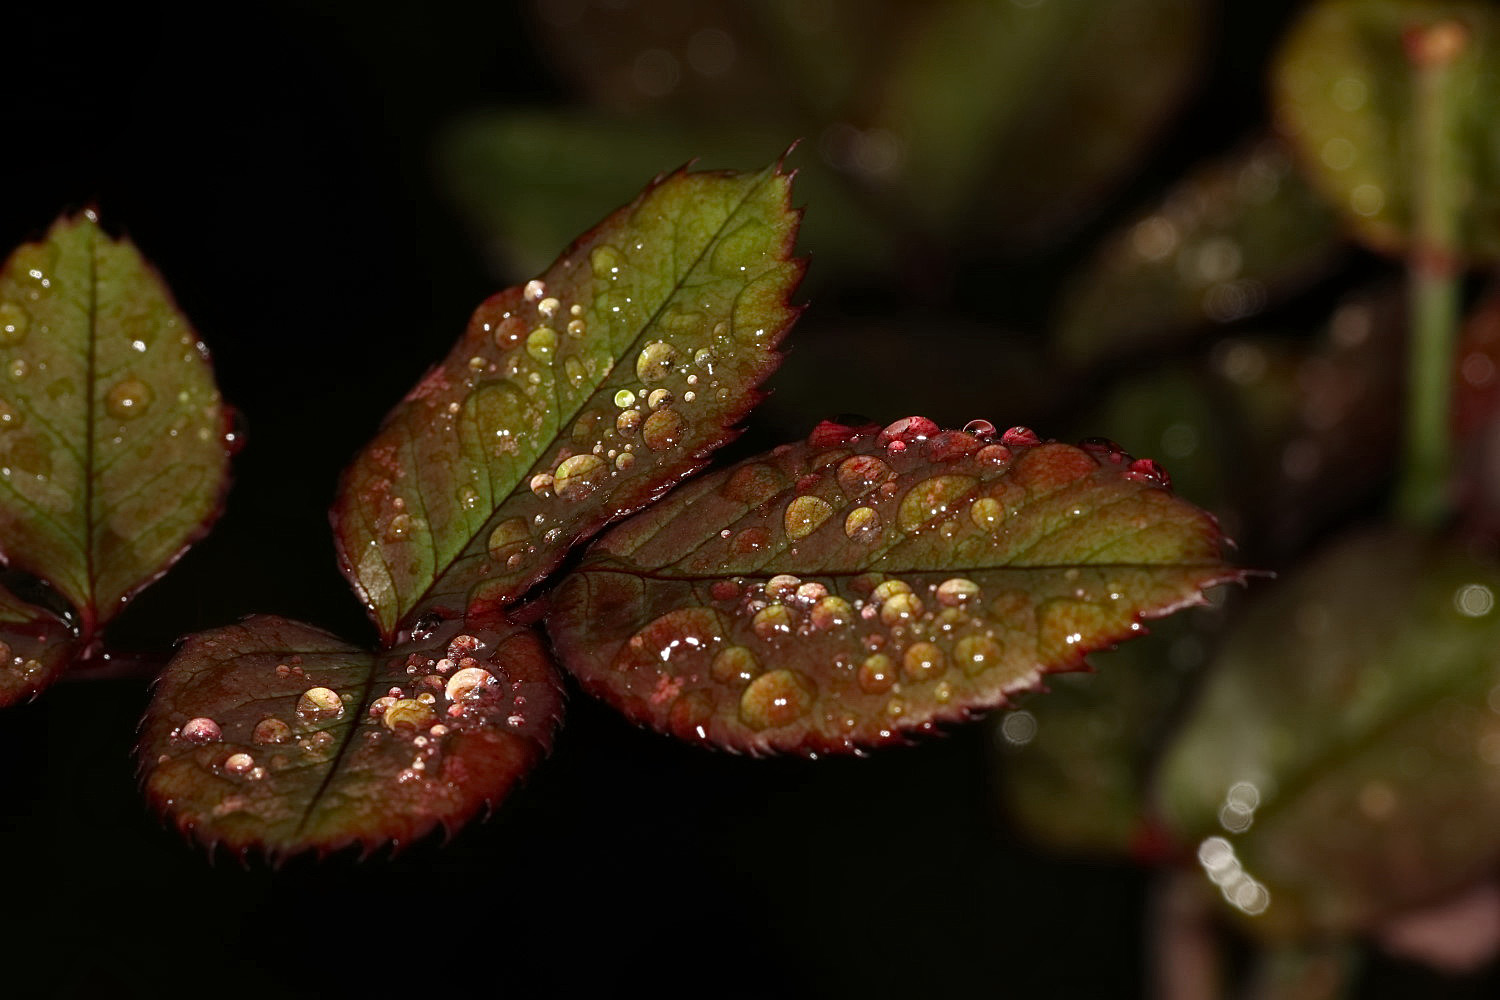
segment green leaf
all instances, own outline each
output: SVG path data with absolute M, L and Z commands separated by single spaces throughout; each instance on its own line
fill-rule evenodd
M 345 473 L 333 517 L 342 566 L 387 640 L 421 611 L 489 616 L 555 569 L 569 548 L 613 519 L 651 502 L 676 481 L 696 470 L 760 397 L 755 387 L 778 365 L 777 344 L 798 313 L 787 304 L 805 265 L 790 258 L 799 215 L 789 208 L 790 177 L 774 167 L 755 173 L 678 173 L 660 180 L 573 244 L 553 266 L 529 284 L 500 293 L 479 306 L 458 346 L 409 393 Z
M 1283 43 L 1273 70 L 1273 96 L 1279 128 L 1293 144 L 1310 180 L 1338 209 L 1359 239 L 1378 250 L 1403 253 L 1410 238 L 1415 176 L 1411 161 L 1415 73 L 1405 45 L 1410 30 L 1453 21 L 1467 29 L 1467 42 L 1446 71 L 1453 192 L 1459 223 L 1455 250 L 1468 261 L 1491 261 L 1500 256 L 1500 136 L 1492 126 L 1500 97 L 1500 24 L 1492 5 L 1418 0 L 1323 0 L 1308 9 Z
M 1333 259 L 1343 239 L 1334 213 L 1293 168 L 1289 154 L 1279 142 L 1265 139 L 1190 174 L 1154 205 L 1109 237 L 1072 283 L 1056 327 L 1060 351 L 1073 362 L 1088 363 L 1119 354 L 1171 344 L 1196 328 L 1233 322 L 1256 314 L 1318 275 Z
M 1221 652 L 1206 690 L 1163 762 L 1159 778 L 1164 814 L 1180 837 L 1199 845 L 1198 857 L 1227 900 L 1252 915 L 1254 930 L 1269 936 L 1337 935 L 1367 929 L 1386 915 L 1446 894 L 1493 868 L 1497 855 L 1493 831 L 1500 822 L 1500 614 L 1495 607 L 1500 571 L 1460 550 L 1386 529 L 1349 536 L 1272 590 L 1240 620 Z
M 46 611 L 24 601 L 0 585 L 0 708 L 33 698 L 56 679 L 68 665 L 78 646 L 75 635 L 69 627 Z
M 402 847 L 440 825 L 449 832 L 498 800 L 547 752 L 562 709 L 560 684 L 537 635 L 528 628 L 465 632 L 457 621 L 400 647 L 373 654 L 349 645 L 322 630 L 274 616 L 254 616 L 243 623 L 191 636 L 163 673 L 145 721 L 139 750 L 148 797 L 185 832 L 204 844 L 242 852 L 256 848 L 275 858 L 313 849 L 322 854 L 350 845 Z
M 1201 588 L 1242 576 L 1220 558 L 1220 534 L 1212 517 L 1173 497 L 1156 463 L 1099 447 L 1091 451 L 1045 442 L 1018 427 L 996 441 L 993 427 L 978 421 L 966 432 L 943 432 L 914 416 L 878 432 L 824 423 L 809 439 L 698 480 L 602 538 L 554 595 L 546 626 L 562 661 L 589 688 L 636 720 L 682 737 L 738 750 L 820 753 L 894 741 L 1036 687 L 1045 672 L 1079 668 L 1086 654 L 1140 632 L 1140 621 L 1201 601 Z
M 10 566 L 44 578 L 74 605 L 85 640 L 134 594 L 166 569 L 217 515 L 227 480 L 227 416 L 214 383 L 207 352 L 173 302 L 165 285 L 129 242 L 110 239 L 87 213 L 57 221 L 43 241 L 18 247 L 0 271 L 0 481 L 0 554 Z

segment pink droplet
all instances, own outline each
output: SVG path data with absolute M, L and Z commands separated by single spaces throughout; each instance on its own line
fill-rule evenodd
M 1001 443 L 1011 447 L 1036 445 L 1041 443 L 1040 437 L 1031 429 L 1023 426 L 1016 426 L 1005 431 L 1001 438 Z

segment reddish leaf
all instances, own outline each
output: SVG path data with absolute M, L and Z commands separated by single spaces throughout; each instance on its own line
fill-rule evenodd
M 73 604 L 85 639 L 132 595 L 166 570 L 217 515 L 227 479 L 226 417 L 205 351 L 160 279 L 130 243 L 108 239 L 90 213 L 56 222 L 43 242 L 20 246 L 0 271 L 0 362 L 8 376 L 0 401 L 0 558 L 47 580 Z
M 673 483 L 697 469 L 759 398 L 756 387 L 778 364 L 776 345 L 797 314 L 786 302 L 803 272 L 803 262 L 789 259 L 799 214 L 788 208 L 790 177 L 772 167 L 755 174 L 679 172 L 655 183 L 577 242 L 539 279 L 501 293 L 480 305 L 458 345 L 403 401 L 345 475 L 333 516 L 343 568 L 387 639 L 421 609 L 486 616 L 514 599 L 556 567 L 569 548 L 613 519 L 652 501 Z
M 1045 672 L 1079 668 L 1085 654 L 1138 633 L 1141 621 L 1201 601 L 1201 588 L 1243 576 L 1220 559 L 1220 533 L 1212 517 L 1172 496 L 1157 465 L 1114 451 L 1045 443 L 1019 427 L 995 441 L 994 428 L 977 420 L 969 432 L 941 431 L 924 418 L 908 418 L 880 431 L 851 432 L 843 445 L 829 446 L 827 424 L 814 433 L 821 443 L 787 446 L 686 486 L 660 505 L 608 533 L 556 593 L 547 627 L 563 662 L 591 689 L 635 720 L 678 735 L 737 750 L 818 753 L 880 743 L 1004 703 L 1013 692 L 1035 688 Z
M 34 697 L 57 678 L 68 665 L 77 647 L 76 637 L 71 629 L 47 612 L 23 601 L 0 585 L 0 707 L 11 705 Z
M 148 797 L 183 830 L 205 844 L 284 857 L 310 848 L 322 854 L 355 843 L 368 850 L 387 842 L 399 848 L 440 825 L 450 831 L 497 801 L 546 754 L 561 713 L 561 688 L 535 632 L 517 627 L 460 634 L 459 622 L 397 648 L 372 655 L 311 626 L 272 616 L 254 616 L 243 623 L 192 636 L 165 670 L 145 721 L 140 748 Z

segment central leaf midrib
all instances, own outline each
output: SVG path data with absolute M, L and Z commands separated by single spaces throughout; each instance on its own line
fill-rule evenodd
M 97 431 L 95 405 L 97 365 L 98 279 L 98 242 L 96 233 L 91 225 L 88 230 L 88 308 L 86 329 L 87 345 L 85 375 L 85 416 L 86 424 L 84 466 L 84 539 L 87 592 L 84 596 L 85 606 L 79 609 L 82 622 L 83 640 L 87 641 L 95 626 L 97 570 L 96 561 L 95 460 Z
M 527 473 L 547 454 L 563 430 L 595 397 L 618 363 L 638 344 L 648 330 L 653 328 L 667 307 L 684 288 L 685 282 L 744 206 L 774 172 L 768 171 L 748 188 L 715 229 L 689 264 L 683 268 L 658 305 L 629 342 L 617 351 L 614 362 L 602 373 L 593 391 L 566 415 L 558 414 L 557 431 L 526 468 Z M 527 479 L 524 471 L 502 500 L 495 505 L 479 532 L 471 534 L 441 568 L 434 567 L 432 578 L 419 596 L 395 619 L 393 633 L 398 633 L 402 625 L 420 611 L 452 570 L 463 561 L 465 556 L 499 511 L 515 496 Z

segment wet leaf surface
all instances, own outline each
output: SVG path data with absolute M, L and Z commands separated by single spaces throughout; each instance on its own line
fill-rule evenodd
M 1459 225 L 1456 247 L 1465 259 L 1489 261 L 1500 255 L 1500 142 L 1492 125 L 1500 95 L 1500 24 L 1493 6 L 1481 3 L 1423 2 L 1419 0 L 1325 0 L 1310 7 L 1285 40 L 1273 71 L 1273 97 L 1278 125 L 1294 147 L 1311 181 L 1335 205 L 1355 234 L 1370 246 L 1388 252 L 1404 252 L 1409 236 L 1414 177 L 1412 165 L 1414 73 L 1404 44 L 1409 30 L 1452 20 L 1467 28 L 1467 44 L 1448 70 L 1451 81 L 1451 143 Z
M 1219 530 L 1211 517 L 1171 495 L 1159 466 L 1098 445 L 1092 451 L 1040 441 L 1020 427 L 1000 436 L 984 421 L 949 433 L 916 416 L 879 431 L 824 423 L 807 439 L 694 482 L 601 539 L 555 593 L 546 625 L 562 661 L 587 687 L 639 722 L 687 739 L 745 751 L 837 752 L 901 739 L 1036 687 L 1044 672 L 1079 668 L 1086 654 L 1139 632 L 1139 622 L 1202 601 L 1201 588 L 1242 576 L 1221 560 Z
M 1199 862 L 1229 903 L 1256 917 L 1251 928 L 1266 935 L 1339 934 L 1366 929 L 1393 912 L 1438 899 L 1491 869 L 1496 859 L 1493 831 L 1500 822 L 1500 614 L 1495 607 L 1500 571 L 1460 551 L 1384 529 L 1348 537 L 1266 593 L 1232 631 L 1202 698 L 1164 760 L 1160 785 L 1164 814 L 1180 838 L 1197 845 Z
M 23 601 L 0 585 L 0 708 L 31 699 L 58 677 L 69 664 L 78 645 L 71 629 L 46 611 Z
M 158 276 L 129 242 L 110 239 L 88 213 L 58 220 L 43 241 L 18 247 L 0 272 L 0 556 L 10 565 L 44 578 L 74 605 L 85 637 L 115 614 L 130 596 L 166 570 L 217 514 L 227 479 L 227 421 L 205 351 Z
M 539 278 L 493 297 L 478 308 L 459 344 L 408 395 L 346 472 L 333 516 L 342 566 L 387 639 L 418 610 L 478 615 L 492 614 L 552 571 L 572 545 L 624 513 L 640 508 L 700 466 L 760 397 L 756 387 L 780 361 L 775 347 L 797 314 L 787 301 L 803 271 L 804 262 L 790 258 L 798 217 L 788 206 L 790 177 L 773 167 L 757 173 L 677 173 L 658 182 L 576 242 Z
M 500 800 L 546 753 L 563 710 L 559 681 L 538 636 L 527 628 L 465 632 L 456 621 L 425 637 L 375 654 L 356 648 L 317 628 L 273 616 L 255 616 L 242 623 L 192 636 L 164 671 L 144 723 L 139 749 L 148 797 L 179 829 L 206 845 L 283 857 L 310 849 L 322 854 L 357 843 L 367 851 L 388 842 L 398 849 L 440 826 L 449 832 Z
M 1343 241 L 1336 215 L 1293 167 L 1289 152 L 1275 139 L 1263 139 L 1194 172 L 1145 212 L 1132 219 L 1103 243 L 1067 293 L 1056 331 L 1061 352 L 1072 361 L 1085 363 L 1136 350 L 1169 345 L 1195 329 L 1234 322 L 1255 315 L 1317 276 L 1331 263 Z

